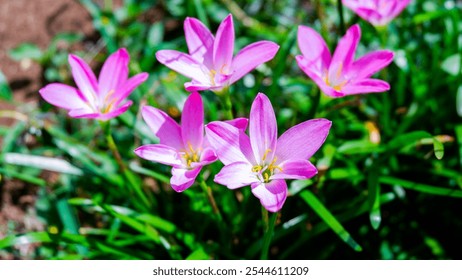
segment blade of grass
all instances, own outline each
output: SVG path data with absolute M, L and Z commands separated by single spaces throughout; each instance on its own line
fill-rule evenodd
M 410 189 L 421 192 L 431 194 L 451 197 L 462 198 L 462 190 L 456 189 L 451 189 L 442 187 L 438 187 L 430 185 L 418 183 L 406 180 L 396 178 L 388 176 L 383 176 L 379 178 L 379 182 L 390 185 L 396 185 L 400 186 L 404 188 Z
M 305 202 L 313 209 L 332 230 L 347 244 L 356 251 L 362 251 L 362 248 L 351 236 L 338 221 L 331 213 L 318 199 L 311 191 L 306 190 L 302 192 L 301 191 L 300 195 Z

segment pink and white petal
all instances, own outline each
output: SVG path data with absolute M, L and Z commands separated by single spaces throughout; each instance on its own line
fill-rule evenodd
M 112 94 L 121 86 L 127 81 L 128 75 L 128 66 L 130 58 L 128 53 L 125 48 L 121 48 L 114 53 L 109 56 L 103 65 L 99 76 L 98 83 L 99 95 L 100 101 L 103 101 L 105 97 L 113 91 Z
M 271 161 L 275 152 L 277 139 L 277 125 L 274 111 L 270 101 L 267 96 L 262 93 L 258 93 L 252 105 L 250 114 L 249 127 L 250 141 L 255 158 L 259 162 L 264 159 Z
M 183 165 L 180 157 L 176 149 L 172 148 L 172 147 L 160 144 L 150 144 L 141 146 L 133 151 L 140 157 L 144 159 L 175 167 L 182 167 Z
M 159 139 L 161 144 L 167 145 L 177 150 L 181 150 L 185 148 L 184 147 L 181 135 L 181 130 L 179 125 L 169 116 L 164 112 L 156 108 L 149 106 L 143 106 L 142 110 L 142 114 L 143 118 L 148 126 L 151 130 Z
M 226 186 L 230 189 L 234 189 L 246 186 L 255 183 L 259 182 L 256 176 L 252 171 L 252 165 L 247 162 L 234 162 L 234 163 L 224 166 L 219 173 L 214 176 L 214 182 Z
M 307 160 L 289 160 L 284 162 L 279 165 L 281 168 L 283 170 L 271 176 L 270 180 L 281 179 L 308 179 L 314 176 L 318 173 L 316 167 Z
M 56 83 L 52 83 L 39 90 L 40 95 L 49 103 L 55 106 L 69 110 L 88 107 L 89 109 L 88 103 L 85 98 L 80 91 L 73 87 L 64 84 Z
M 252 151 L 249 138 L 243 131 L 227 123 L 216 121 L 208 124 L 205 129 L 206 131 L 206 137 L 209 144 L 214 149 L 220 160 L 225 166 L 234 162 L 248 162 L 251 164 L 255 164 L 255 160 Z
M 377 72 L 389 65 L 393 61 L 394 55 L 393 51 L 383 50 L 375 51 L 367 54 L 362 57 L 354 62 L 348 73 L 348 77 L 353 80 L 359 80 L 366 79 L 370 77 Z
M 72 74 L 75 82 L 77 86 L 88 101 L 92 104 L 96 105 L 98 93 L 98 85 L 97 80 L 93 72 L 89 66 L 84 60 L 79 57 L 75 55 L 69 54 L 68 61 L 71 67 Z
M 98 119 L 105 121 L 116 117 L 126 112 L 128 109 L 128 108 L 134 103 L 130 100 L 123 104 L 123 105 L 108 112 L 103 114 L 102 112 L 100 116 Z
M 260 201 L 264 208 L 271 212 L 278 212 L 282 207 L 287 197 L 287 183 L 283 180 L 273 180 L 268 183 L 258 183 L 252 184 L 252 192 L 256 197 L 260 199 Z
M 85 108 L 83 108 L 73 109 L 69 111 L 68 115 L 73 118 L 81 118 L 96 119 L 100 119 L 98 118 L 102 115 L 98 112 L 95 112 L 91 109 L 87 107 Z
M 319 71 L 325 71 L 328 67 L 331 61 L 331 55 L 329 50 L 325 41 L 320 34 L 313 29 L 309 27 L 303 26 L 299 26 L 297 35 L 298 45 L 302 53 L 306 60 L 314 65 L 311 67 L 315 67 Z
M 203 165 L 207 165 L 211 163 L 216 161 L 218 158 L 215 152 L 212 148 L 208 147 L 207 147 L 203 149 L 203 150 L 200 157 L 200 163 L 203 167 Z
M 307 160 L 314 155 L 324 142 L 327 137 L 332 124 L 332 122 L 326 119 L 315 119 L 306 121 L 294 126 L 281 135 L 277 142 L 276 157 L 277 155 L 277 164 L 281 163 L 287 160 Z
M 194 150 L 201 148 L 204 132 L 204 112 L 202 98 L 197 92 L 192 92 L 188 97 L 184 105 L 184 106 L 181 118 L 181 132 L 184 146 L 187 150 L 192 148 Z
M 248 119 L 246 118 L 236 118 L 232 120 L 223 121 L 243 131 L 245 131 L 247 129 L 248 123 Z
M 202 84 L 199 82 L 195 80 L 190 81 L 192 82 L 186 82 L 184 85 L 186 90 L 190 92 L 201 91 L 207 90 L 211 90 L 213 87 L 210 83 Z
M 218 72 L 222 74 L 226 74 L 230 72 L 232 62 L 234 47 L 234 43 L 235 37 L 234 30 L 233 19 L 230 13 L 221 23 L 217 31 L 216 36 L 213 47 L 213 59 L 214 69 Z
M 351 66 L 353 62 L 355 54 L 361 35 L 361 30 L 358 24 L 355 24 L 348 29 L 345 36 L 341 38 L 337 46 L 332 58 L 331 63 L 329 67 L 329 72 L 336 72 L 334 73 L 329 73 L 329 76 L 337 75 L 339 70 L 343 73 L 347 72 Z
M 148 79 L 149 75 L 146 73 L 140 73 L 130 78 L 123 84 L 118 88 L 112 97 L 112 99 L 115 105 L 117 105 L 126 98 L 142 83 Z
M 209 78 L 208 73 L 204 66 L 193 58 L 190 55 L 173 50 L 161 50 L 156 53 L 156 57 L 158 61 L 173 70 L 187 77 L 195 80 L 200 83 L 205 84 L 209 82 Z
M 229 83 L 232 84 L 257 67 L 262 64 L 274 58 L 280 46 L 270 41 L 260 41 L 249 45 L 240 50 L 236 56 L 232 61 L 231 71 L 232 75 Z
M 392 18 L 385 17 L 378 11 L 375 10 L 367 7 L 360 7 L 355 10 L 355 12 L 357 15 L 370 23 L 375 26 L 382 26 L 388 23 L 391 19 Z
M 199 167 L 192 169 L 177 168 L 173 167 L 171 173 L 172 171 L 172 176 L 170 182 L 173 189 L 177 192 L 182 192 L 194 184 L 196 178 L 200 172 L 202 167 Z
M 212 60 L 214 37 L 210 31 L 202 22 L 195 18 L 186 17 L 184 24 L 184 30 L 185 34 L 186 42 L 188 46 L 189 54 L 200 63 L 204 64 L 210 68 L 212 68 Z
M 342 89 L 343 92 L 348 95 L 359 94 L 382 92 L 388 91 L 390 89 L 390 85 L 386 82 L 381 80 L 375 79 L 365 79 L 367 80 L 363 80 L 353 83 L 355 84 L 349 84 Z

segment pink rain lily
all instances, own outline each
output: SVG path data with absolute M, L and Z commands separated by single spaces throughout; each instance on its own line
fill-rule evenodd
M 409 4 L 411 0 L 343 0 L 343 4 L 355 12 L 359 16 L 370 23 L 375 26 L 382 26 L 386 25 L 403 11 L 404 8 Z
M 302 54 L 297 56 L 296 59 L 299 66 L 320 88 L 327 95 L 333 97 L 342 97 L 348 95 L 387 91 L 391 88 L 388 83 L 384 81 L 371 78 L 371 76 L 391 63 L 394 56 L 393 52 L 386 50 L 382 50 L 371 52 L 356 60 L 354 60 L 355 53 L 361 36 L 361 30 L 359 25 L 353 25 L 347 32 L 345 36 L 340 40 L 332 57 L 326 43 L 320 35 L 314 29 L 304 26 L 299 26 L 298 31 L 298 44 Z
M 268 98 L 263 94 L 259 92 L 252 105 L 250 114 L 249 131 L 250 137 L 245 134 L 244 130 L 236 128 L 224 122 L 212 122 L 206 126 L 206 133 L 209 143 L 215 150 L 221 162 L 225 165 L 219 173 L 215 176 L 214 181 L 233 189 L 251 185 L 252 192 L 269 212 L 277 212 L 282 208 L 287 196 L 287 185 L 284 179 L 308 179 L 317 174 L 317 168 L 307 160 L 317 151 L 324 142 L 329 132 L 331 125 L 331 121 L 324 119 L 316 119 L 303 122 L 291 128 L 277 138 L 277 127 L 275 114 Z
M 167 165 L 172 166 L 172 176 L 170 182 L 173 189 L 178 192 L 182 192 L 191 186 L 200 172 L 203 166 L 211 163 L 217 160 L 217 156 L 204 137 L 204 118 L 202 98 L 197 92 L 193 92 L 188 98 L 185 103 L 181 118 L 181 128 L 174 120 L 161 110 L 148 106 L 142 107 L 142 115 L 145 121 L 151 130 L 159 139 L 161 143 L 141 146 L 135 150 L 135 153 L 142 158 Z M 242 118 L 228 122 L 234 127 L 243 130 L 247 127 L 247 120 Z
M 71 54 L 68 59 L 77 88 L 72 87 L 61 83 L 51 83 L 38 91 L 46 101 L 51 104 L 69 111 L 69 116 L 76 118 L 91 118 L 105 121 L 115 117 L 123 113 L 132 105 L 132 101 L 123 102 L 131 93 L 134 89 L 148 78 L 148 73 L 140 73 L 128 79 L 128 73 L 129 53 L 123 48 L 108 57 L 102 68 L 98 80 L 93 72 L 85 61 L 79 57 Z
M 156 57 L 158 61 L 175 71 L 193 80 L 184 84 L 185 88 L 189 91 L 211 90 L 217 93 L 238 80 L 258 66 L 272 59 L 279 49 L 278 45 L 269 41 L 260 41 L 249 45 L 245 47 L 233 58 L 234 43 L 235 38 L 233 22 L 233 19 L 230 13 L 221 23 L 215 37 L 203 23 L 194 18 L 186 18 L 184 25 L 185 36 L 189 54 L 183 53 L 173 50 L 161 50 L 156 53 Z

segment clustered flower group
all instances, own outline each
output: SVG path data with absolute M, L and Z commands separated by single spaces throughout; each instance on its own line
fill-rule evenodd
M 180 125 L 163 111 L 150 106 L 143 106 L 141 112 L 144 120 L 151 130 L 159 139 L 159 144 L 143 145 L 134 151 L 140 158 L 172 166 L 171 186 L 176 192 L 181 192 L 192 186 L 203 167 L 218 160 L 225 165 L 213 180 L 217 183 L 234 189 L 250 185 L 252 192 L 269 212 L 278 212 L 286 200 L 288 189 L 285 179 L 309 179 L 317 174 L 317 169 L 309 160 L 323 144 L 333 123 L 326 119 L 314 119 L 303 122 L 289 129 L 279 137 L 275 113 L 268 97 L 259 92 L 252 104 L 249 117 L 223 121 L 214 121 L 204 126 L 204 112 L 202 98 L 198 91 L 209 90 L 219 93 L 260 65 L 272 59 L 280 47 L 273 42 L 261 41 L 246 46 L 234 56 L 234 20 L 230 14 L 221 22 L 215 37 L 205 25 L 195 18 L 185 18 L 184 29 L 189 53 L 182 53 L 175 50 L 161 50 L 156 53 L 157 61 L 192 80 L 184 84 L 186 89 L 191 92 L 184 105 Z M 348 95 L 387 91 L 391 87 L 385 81 L 374 79 L 370 77 L 393 61 L 393 52 L 385 50 L 372 52 L 356 60 L 355 54 L 361 35 L 360 25 L 353 25 L 339 42 L 333 56 L 322 37 L 310 27 L 300 26 L 298 30 L 298 44 L 302 54 L 295 57 L 299 66 L 319 87 L 327 96 L 340 97 Z M 120 49 L 107 59 L 103 66 L 98 79 L 84 60 L 74 55 L 68 56 L 76 88 L 58 83 L 50 84 L 40 90 L 41 96 L 49 103 L 69 111 L 69 116 L 76 118 L 90 118 L 106 121 L 123 113 L 132 105 L 132 101 L 125 101 L 132 91 L 149 77 L 145 72 L 128 79 L 129 54 L 125 49 Z M 343 0 L 344 4 L 375 25 L 385 24 L 405 7 L 410 1 L 379 1 Z

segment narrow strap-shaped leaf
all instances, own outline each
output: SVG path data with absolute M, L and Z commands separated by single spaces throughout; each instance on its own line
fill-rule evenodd
M 300 195 L 303 199 L 321 218 L 340 238 L 352 248 L 356 251 L 362 251 L 362 248 L 351 236 L 338 221 L 324 205 L 318 199 L 311 191 L 305 190 Z
M 453 189 L 442 187 L 433 186 L 400 179 L 388 176 L 383 176 L 379 178 L 379 182 L 386 184 L 392 185 L 396 185 L 400 186 L 404 188 L 410 189 L 421 192 L 426 193 L 437 195 L 453 197 L 462 198 L 462 190 L 457 189 Z

